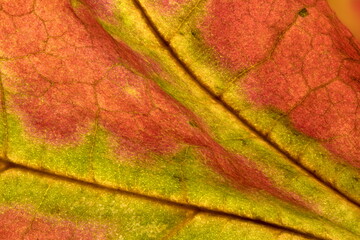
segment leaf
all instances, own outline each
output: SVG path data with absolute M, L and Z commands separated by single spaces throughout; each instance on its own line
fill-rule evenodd
M 69 1 L 61 0 L 12 1 L 0 0 L 1 96 L 1 138 L 2 153 L 0 181 L 0 239 L 359 239 L 360 231 L 359 189 L 358 108 L 360 44 L 348 29 L 343 26 L 324 0 L 312 1 L 281 0 L 273 3 L 257 1 L 193 0 L 172 1 L 136 0 Z

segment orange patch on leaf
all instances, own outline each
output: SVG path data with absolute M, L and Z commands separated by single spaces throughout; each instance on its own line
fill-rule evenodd
M 352 6 L 353 6 L 356 13 L 359 19 L 360 19 L 360 1 L 358 0 L 352 0 Z
M 34 3 L 35 2 L 34 0 L 30 1 L 23 1 L 5 0 L 1 0 L 0 5 L 1 9 L 8 14 L 14 16 L 18 16 L 27 14 L 33 11 Z

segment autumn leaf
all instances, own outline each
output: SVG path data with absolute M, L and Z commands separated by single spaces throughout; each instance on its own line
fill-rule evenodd
M 338 10 L 339 19 L 328 4 L 337 9 L 337 1 L 313 0 L 245 1 L 215 0 L 70 0 L 0 0 L 0 46 L 1 114 L 0 135 L 1 153 L 0 239 L 263 239 L 360 239 L 360 156 L 359 103 L 360 57 L 359 28 L 351 23 L 360 19 L 354 10 L 345 20 L 343 11 Z

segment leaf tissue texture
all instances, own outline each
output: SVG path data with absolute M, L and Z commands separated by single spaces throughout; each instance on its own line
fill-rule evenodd
M 360 153 L 357 147 L 360 141 L 358 101 L 360 86 L 360 44 L 353 33 L 343 25 L 325 1 L 305 1 L 286 0 L 274 1 L 182 0 L 82 0 L 0 0 L 0 99 L 1 103 L 0 128 L 1 161 L 0 170 L 0 239 L 307 239 L 360 239 L 360 184 Z
M 359 112 L 357 107 L 359 91 L 359 42 L 345 26 L 341 23 L 325 1 L 278 1 L 276 5 L 268 1 L 217 1 L 193 1 L 182 4 L 177 13 L 167 12 L 153 6 L 150 1 L 140 1 L 158 32 L 176 55 L 193 74 L 197 81 L 256 131 L 300 164 L 326 182 L 333 184 L 342 192 L 359 203 L 359 190 L 358 186 L 360 155 L 358 147 L 360 136 L 358 125 Z M 170 16 L 173 21 L 164 20 Z

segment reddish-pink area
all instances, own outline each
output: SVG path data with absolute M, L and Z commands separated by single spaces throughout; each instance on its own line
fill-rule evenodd
M 34 215 L 29 214 L 27 211 L 13 208 L 14 209 L 2 209 L 0 213 L 0 240 L 17 240 L 21 239 L 26 240 L 46 239 L 53 240 L 80 239 L 84 240 L 101 239 L 105 239 L 103 227 L 100 229 L 88 224 L 77 225 L 70 221 L 47 217 Z
M 92 10 L 96 12 L 96 13 L 99 17 L 106 18 L 110 16 L 112 16 L 112 8 L 114 7 L 113 2 L 113 0 L 83 0 L 83 2 L 87 4 Z
M 309 136 L 318 139 L 328 149 L 336 155 L 356 167 L 360 167 L 360 151 L 358 147 L 360 142 L 360 111 L 358 106 L 360 97 L 360 55 L 359 51 L 360 45 L 351 34 L 337 19 L 324 0 L 320 0 L 312 7 L 307 8 L 308 16 L 294 18 L 303 4 L 298 1 L 286 1 L 286 8 L 279 2 L 270 11 L 264 6 L 252 10 L 242 2 L 237 3 L 242 7 L 233 6 L 227 8 L 215 5 L 220 1 L 213 1 L 209 7 L 209 16 L 205 19 L 204 32 L 205 40 L 217 50 L 219 59 L 224 58 L 222 63 L 228 66 L 233 70 L 240 70 L 262 60 L 266 60 L 239 81 L 252 100 L 261 105 L 274 107 L 288 114 L 295 128 Z M 221 22 L 229 21 L 228 32 L 210 15 L 220 16 Z M 282 30 L 283 35 L 278 42 L 274 41 Z M 281 19 L 271 17 L 274 11 Z M 270 59 L 264 58 L 273 49 Z M 250 14 L 252 20 L 245 21 Z M 250 25 L 256 32 L 249 30 Z M 290 22 L 294 24 L 287 28 Z M 213 36 L 212 40 L 207 36 Z
M 52 1 L 38 0 L 34 7 L 35 11 L 17 18 L 6 13 L 2 13 L 1 26 L 4 26 L 0 35 L 1 46 L 6 46 L 1 49 L 7 59 L 19 56 L 26 57 L 9 61 L 4 64 L 9 76 L 5 76 L 4 83 L 7 90 L 11 93 L 14 105 L 21 111 L 25 121 L 35 134 L 43 138 L 57 142 L 75 141 L 79 135 L 88 131 L 91 124 L 94 120 L 98 107 L 96 101 L 96 85 L 111 68 L 118 64 L 124 64 L 140 74 L 147 75 L 154 71 L 158 71 L 158 67 L 149 60 L 136 53 L 124 44 L 115 41 L 105 33 L 87 11 L 79 11 L 77 18 L 66 1 Z M 33 51 L 26 45 L 22 49 L 24 33 L 26 38 L 36 41 L 43 28 L 48 31 L 46 46 L 42 49 L 37 48 Z M 15 21 L 20 26 L 28 26 L 29 22 L 34 26 L 42 26 L 23 30 L 23 28 L 13 30 L 14 38 L 9 41 L 9 30 L 5 29 L 9 21 Z M 37 47 L 37 42 L 33 45 Z
M 245 188 L 247 188 L 266 191 L 272 195 L 290 203 L 294 203 L 299 206 L 306 207 L 304 208 L 315 210 L 314 206 L 311 206 L 308 202 L 304 201 L 301 197 L 293 193 L 282 190 L 276 187 L 262 172 L 255 168 L 253 163 L 243 157 L 226 151 L 219 145 L 215 143 L 209 143 L 209 145 L 201 150 L 201 153 L 205 155 L 207 159 L 212 159 L 207 164 L 213 167 L 218 172 L 222 175 L 229 179 L 234 183 L 236 187 L 242 190 Z
M 8 111 L 18 113 L 32 134 L 56 144 L 74 142 L 90 130 L 91 125 L 96 121 L 113 135 L 117 142 L 117 152 L 124 154 L 171 153 L 186 145 L 197 146 L 209 165 L 232 181 L 239 188 L 261 189 L 279 198 L 305 206 L 299 198 L 279 189 L 247 159 L 238 155 L 228 153 L 208 135 L 205 127 L 199 119 L 163 91 L 154 81 L 150 80 L 152 76 L 165 76 L 158 65 L 149 59 L 134 51 L 125 44 L 115 40 L 102 29 L 85 6 L 71 9 L 67 0 L 37 0 L 33 12 L 24 16 L 33 19 L 32 25 L 37 27 L 25 30 L 29 39 L 35 39 L 41 29 L 47 29 L 46 44 L 42 49 L 29 51 L 29 48 L 19 49 L 17 41 L 7 41 L 3 33 L 9 30 L 4 27 L 0 30 L 0 41 L 5 42 L 0 46 L 8 59 L 19 55 L 24 57 L 7 61 L 4 65 L 5 73 L 3 80 L 5 88 L 9 95 L 7 106 Z M 4 12 L 0 20 L 5 26 L 16 20 L 21 25 L 29 24 Z M 16 40 L 22 31 L 13 31 Z
M 301 9 L 302 4 L 289 0 L 270 1 L 266 0 L 249 1 L 210 0 L 207 6 L 208 13 L 199 27 L 202 30 L 204 41 L 212 47 L 216 52 L 216 57 L 222 65 L 232 70 L 237 71 L 251 66 L 261 61 L 268 56 L 275 45 L 279 36 L 297 17 L 297 11 Z M 310 4 L 314 1 L 304 1 Z

